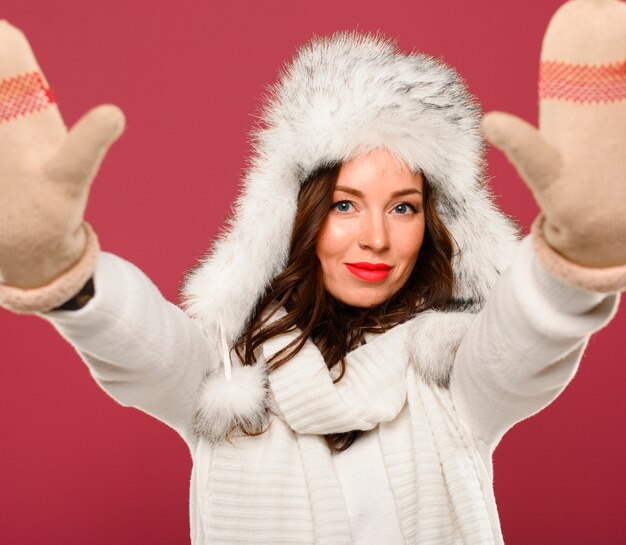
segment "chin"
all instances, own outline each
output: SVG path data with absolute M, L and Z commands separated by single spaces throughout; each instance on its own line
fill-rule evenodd
M 342 294 L 335 294 L 330 292 L 333 297 L 344 304 L 352 307 L 361 308 L 373 308 L 387 301 L 393 294 L 378 295 L 374 296 L 365 294 L 351 294 L 347 296 L 343 296 Z
M 364 285 L 360 282 L 356 283 L 355 278 L 347 277 L 338 282 L 335 278 L 335 282 L 325 282 L 325 289 L 331 296 L 340 302 L 351 307 L 360 308 L 373 308 L 383 303 L 392 297 L 400 289 L 401 285 L 398 287 L 397 282 Z

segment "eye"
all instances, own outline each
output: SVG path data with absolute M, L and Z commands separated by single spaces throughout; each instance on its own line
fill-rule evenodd
M 411 204 L 407 202 L 403 202 L 395 206 L 393 210 L 398 214 L 401 215 L 406 215 L 410 213 L 417 213 L 417 208 Z
M 344 200 L 333 203 L 331 208 L 341 213 L 345 213 L 350 212 L 353 207 L 353 203 L 351 201 L 345 200 Z

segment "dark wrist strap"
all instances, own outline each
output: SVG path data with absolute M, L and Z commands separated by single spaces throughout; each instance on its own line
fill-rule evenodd
M 80 291 L 73 297 L 60 306 L 55 308 L 54 310 L 77 310 L 84 307 L 95 294 L 95 287 L 93 282 L 93 278 L 90 278 Z

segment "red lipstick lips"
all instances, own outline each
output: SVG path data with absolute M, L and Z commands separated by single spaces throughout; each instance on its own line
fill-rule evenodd
M 352 274 L 358 278 L 370 282 L 379 282 L 383 280 L 388 276 L 389 272 L 393 267 L 383 263 L 376 263 L 360 262 L 358 263 L 346 263 L 345 265 Z

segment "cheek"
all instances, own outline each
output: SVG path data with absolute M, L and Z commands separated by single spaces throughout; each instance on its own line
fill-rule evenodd
M 318 236 L 316 244 L 316 252 L 319 259 L 323 266 L 333 259 L 340 259 L 350 247 L 352 236 L 351 230 L 347 222 L 334 221 L 330 217 L 322 227 Z
M 412 267 L 418 256 L 423 242 L 425 230 L 425 224 L 423 220 L 422 221 L 410 226 L 410 228 L 398 234 L 397 243 L 398 254 L 406 263 Z

